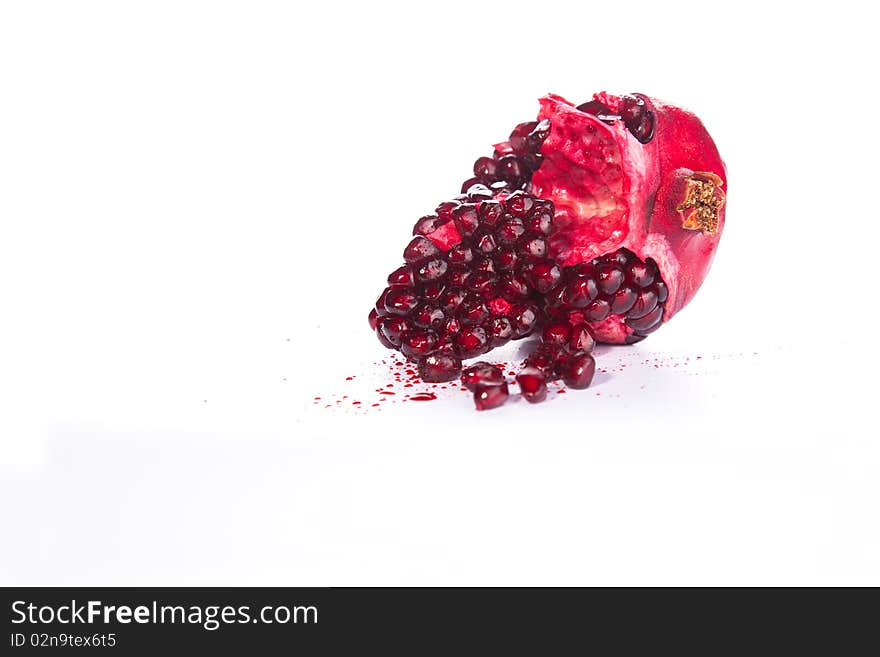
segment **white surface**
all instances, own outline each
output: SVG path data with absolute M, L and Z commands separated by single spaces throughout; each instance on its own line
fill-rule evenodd
M 704 3 L 609 3 L 443 4 L 428 9 L 260 3 L 5 3 L 0 11 L 0 272 L 3 318 L 0 328 L 0 584 L 880 584 L 875 329 L 877 208 L 875 43 L 870 20 L 843 1 L 824 12 L 800 6 L 795 16 L 764 3 L 759 13 Z M 728 163 L 730 186 L 727 231 L 710 278 L 690 308 L 639 347 L 605 352 L 595 387 L 532 408 L 521 402 L 478 415 L 465 394 L 356 412 L 347 402 L 372 395 L 388 374 L 373 363 L 386 355 L 366 329 L 365 314 L 400 255 L 413 220 L 456 191 L 473 160 L 537 110 L 536 98 L 549 90 L 577 99 L 601 88 L 644 91 L 686 105 L 702 116 Z

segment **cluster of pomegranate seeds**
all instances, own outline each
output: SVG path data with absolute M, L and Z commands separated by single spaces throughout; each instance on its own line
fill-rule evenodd
M 553 204 L 520 191 L 495 195 L 485 186 L 475 184 L 466 196 L 440 205 L 434 214 L 421 218 L 415 225 L 413 238 L 404 251 L 404 264 L 389 275 L 388 286 L 380 296 L 369 318 L 370 324 L 385 347 L 397 349 L 417 363 L 423 380 L 430 382 L 451 381 L 459 375 L 462 360 L 479 356 L 511 340 L 529 336 L 539 324 L 541 297 L 562 275 L 561 269 L 547 257 L 547 236 L 551 231 L 554 213 Z
M 578 110 L 594 115 L 606 123 L 611 123 L 617 120 L 621 120 L 632 135 L 641 143 L 648 143 L 654 135 L 654 126 L 655 122 L 653 114 L 647 107 L 644 99 L 633 95 L 625 95 L 620 97 L 619 107 L 616 112 L 596 99 L 577 106 Z
M 543 299 L 548 316 L 574 324 L 622 321 L 629 329 L 627 343 L 637 342 L 661 326 L 665 302 L 668 296 L 668 290 L 654 261 L 649 258 L 644 262 L 626 249 L 621 248 L 614 252 L 564 270 L 559 283 Z
M 550 120 L 543 120 L 539 122 L 527 122 L 517 125 L 511 133 L 507 141 L 496 144 L 493 156 L 480 158 L 475 161 L 473 168 L 474 177 L 462 184 L 462 192 L 466 192 L 474 185 L 483 185 L 496 193 L 500 192 L 527 189 L 533 172 L 541 165 L 542 159 L 540 148 L 550 131 Z

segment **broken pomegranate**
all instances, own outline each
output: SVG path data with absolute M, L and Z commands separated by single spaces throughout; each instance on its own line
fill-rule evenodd
M 523 397 L 534 403 L 545 399 L 548 381 L 560 379 L 571 388 L 588 387 L 596 365 L 591 352 L 595 343 L 636 343 L 655 331 L 690 301 L 708 272 L 723 229 L 726 182 L 725 167 L 710 136 L 694 114 L 641 94 L 615 96 L 604 92 L 577 106 L 554 94 L 543 97 L 537 120 L 516 125 L 507 141 L 496 144 L 493 156 L 478 158 L 460 194 L 416 222 L 412 239 L 403 251 L 403 263 L 390 276 L 368 319 L 382 344 L 417 362 L 421 378 L 432 383 L 457 378 L 463 360 L 479 356 L 505 343 L 537 333 L 541 338 L 517 378 Z M 471 385 L 478 408 L 494 408 L 507 398 L 507 383 L 503 380 Z

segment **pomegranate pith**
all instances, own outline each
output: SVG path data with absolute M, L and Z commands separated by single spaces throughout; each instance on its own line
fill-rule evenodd
M 642 341 L 689 302 L 709 270 L 724 224 L 726 177 L 724 166 L 708 133 L 694 114 L 641 94 L 615 96 L 604 92 L 577 106 L 558 96 L 543 97 L 538 119 L 516 125 L 506 141 L 496 144 L 493 155 L 478 158 L 460 194 L 417 221 L 403 255 L 404 264 L 392 272 L 368 319 L 380 342 L 417 362 L 420 376 L 431 383 L 455 379 L 463 361 L 540 330 L 541 339 L 517 377 L 523 397 L 532 402 L 544 400 L 548 381 L 560 379 L 571 388 L 588 387 L 596 365 L 591 353 L 596 341 L 627 344 Z M 501 371 L 490 381 L 476 381 L 492 367 L 480 364 L 462 379 L 480 409 L 497 407 L 509 396 Z

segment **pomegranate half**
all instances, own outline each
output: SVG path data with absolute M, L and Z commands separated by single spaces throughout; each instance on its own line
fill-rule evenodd
M 526 360 L 522 383 L 528 383 L 528 401 L 542 401 L 546 382 L 560 377 L 571 387 L 589 386 L 594 364 L 590 353 L 595 342 L 635 343 L 659 328 L 690 301 L 708 272 L 725 222 L 726 171 L 714 143 L 696 115 L 648 96 L 599 94 L 578 106 L 554 94 L 542 98 L 536 120 L 517 125 L 506 142 L 497 143 L 492 157 L 480 157 L 473 166 L 474 176 L 463 184 L 461 194 L 418 221 L 403 255 L 404 264 L 392 273 L 368 320 L 382 343 L 416 361 L 424 381 L 447 381 L 459 377 L 463 360 L 479 356 L 504 343 L 541 331 L 542 341 Z

